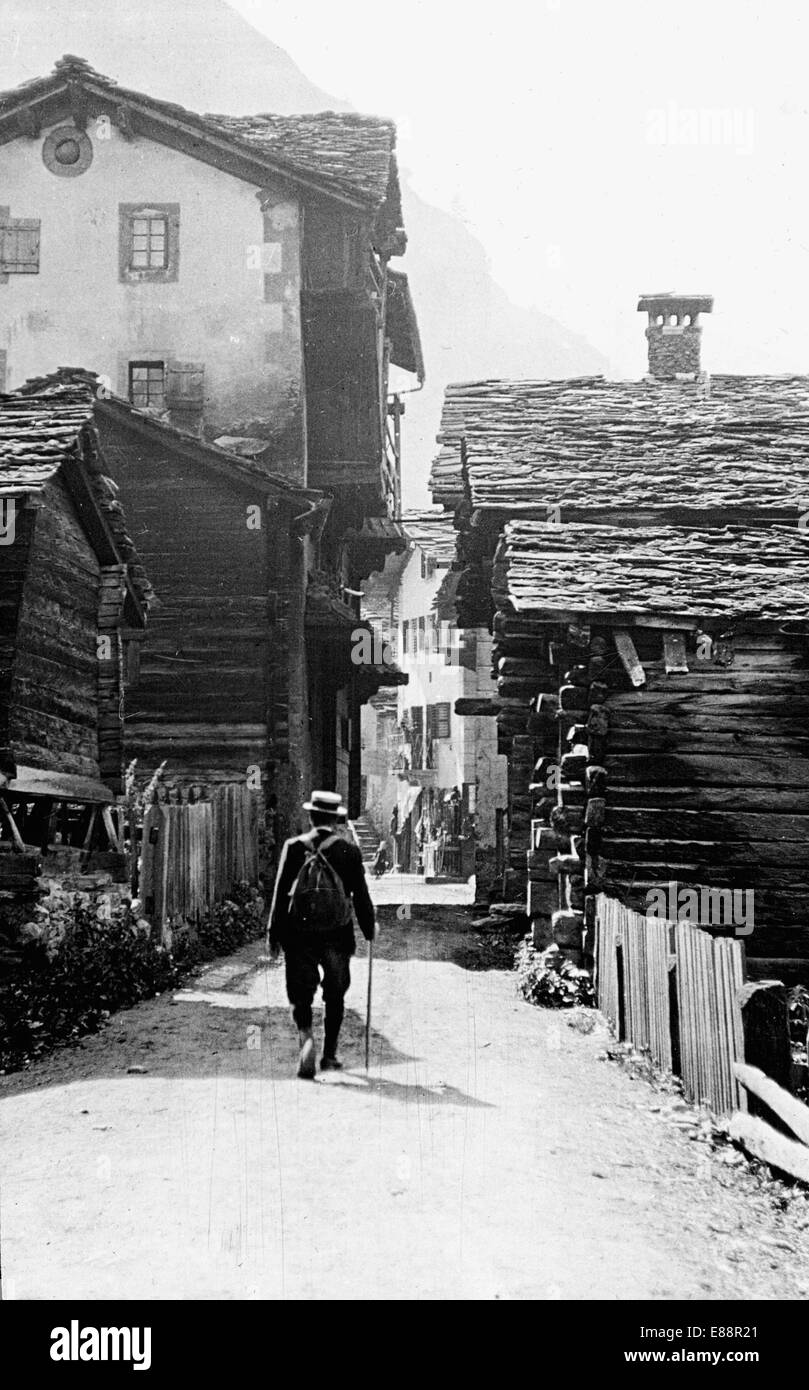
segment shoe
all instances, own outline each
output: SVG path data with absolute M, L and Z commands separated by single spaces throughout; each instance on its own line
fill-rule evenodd
M 330 1057 L 325 1055 L 321 1058 L 320 1067 L 320 1071 L 338 1071 L 343 1069 L 343 1064 L 335 1057 Z
M 297 1076 L 302 1079 L 314 1079 L 316 1073 L 315 1048 L 312 1034 L 301 1034 L 301 1043 Z

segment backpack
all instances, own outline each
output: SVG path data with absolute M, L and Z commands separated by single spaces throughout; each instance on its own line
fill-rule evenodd
M 329 835 L 325 840 L 310 842 L 304 862 L 289 892 L 289 920 L 300 931 L 322 934 L 338 930 L 351 920 L 351 906 L 341 877 L 323 853 L 325 848 L 341 839 L 340 835 Z

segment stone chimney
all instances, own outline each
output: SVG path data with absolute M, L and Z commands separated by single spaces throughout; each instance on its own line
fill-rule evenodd
M 702 312 L 711 313 L 714 299 L 710 296 L 661 293 L 641 296 L 637 310 L 649 313 L 647 330 L 649 374 L 656 379 L 673 380 L 696 380 L 700 374 L 700 348 L 701 330 L 699 319 Z

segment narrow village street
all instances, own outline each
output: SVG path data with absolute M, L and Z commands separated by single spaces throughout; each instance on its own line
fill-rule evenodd
M 775 1299 L 809 1295 L 808 1209 L 803 1200 L 778 1204 L 738 1154 L 696 1141 L 690 1108 L 604 1058 L 608 1035 L 599 1015 L 543 1012 L 520 1000 L 506 950 L 470 927 L 456 908 L 435 909 L 403 921 L 386 909 L 374 963 L 374 1022 L 370 1074 L 363 1069 L 363 1019 L 367 974 L 365 947 L 355 962 L 342 1049 L 346 1070 L 308 1083 L 294 1078 L 295 1048 L 279 966 L 262 964 L 263 942 L 205 969 L 184 988 L 112 1017 L 106 1031 L 0 1082 L 4 1164 L 2 1184 L 3 1295 L 13 1299 L 308 1299 Z

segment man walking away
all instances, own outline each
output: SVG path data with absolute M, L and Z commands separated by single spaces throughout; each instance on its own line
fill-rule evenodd
M 342 1069 L 337 1056 L 337 1044 L 344 1013 L 344 997 L 350 985 L 350 958 L 356 949 L 352 905 L 361 931 L 367 940 L 374 941 L 379 933 L 366 881 L 360 849 L 340 834 L 339 818 L 347 813 L 336 793 L 315 790 L 303 808 L 310 814 L 311 831 L 287 840 L 283 847 L 268 922 L 270 954 L 284 950 L 287 993 L 299 1035 L 300 1054 L 297 1075 L 312 1080 L 315 1074 L 315 1050 L 312 1031 L 312 1005 L 318 985 L 322 985 L 325 1014 L 324 1047 L 320 1065 L 322 1071 Z

